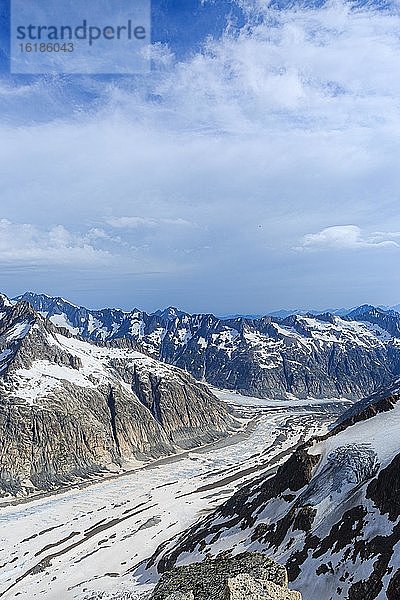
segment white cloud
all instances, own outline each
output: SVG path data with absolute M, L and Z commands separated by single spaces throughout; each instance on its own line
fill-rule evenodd
M 375 241 L 394 240 L 400 240 L 400 232 L 384 232 L 378 231 L 380 232 L 375 232 L 371 235 L 371 239 Z
M 129 239 L 111 235 L 102 228 L 91 228 L 83 232 L 73 232 L 60 225 L 53 226 L 46 229 L 27 223 L 14 223 L 6 219 L 0 219 L 0 265 L 9 266 L 36 266 L 45 269 L 49 267 L 63 266 L 68 269 L 84 269 L 96 271 L 105 266 L 110 267 L 110 271 L 116 276 L 123 274 L 133 274 L 153 272 L 165 273 L 183 270 L 178 256 L 184 251 L 182 247 L 176 257 L 166 254 L 163 245 L 163 236 L 158 232 L 155 240 L 161 239 L 158 243 L 144 237 L 134 243 Z
M 334 226 L 326 228 L 316 233 L 310 233 L 305 235 L 302 240 L 301 245 L 298 249 L 312 249 L 316 250 L 333 249 L 341 249 L 346 250 L 395 247 L 400 247 L 398 243 L 390 238 L 399 237 L 398 234 L 385 233 L 381 232 L 372 234 L 363 233 L 359 227 L 354 225 L 345 225 L 341 226 Z
M 58 225 L 46 230 L 40 229 L 30 223 L 19 224 L 13 223 L 6 219 L 0 219 L 0 264 L 49 265 L 69 265 L 77 268 L 82 267 L 94 267 L 107 264 L 111 259 L 109 252 L 96 248 L 89 242 L 87 237 L 73 234 L 62 225 Z
M 204 49 L 178 61 L 166 46 L 156 46 L 151 53 L 158 70 L 141 85 L 140 79 L 118 81 L 54 77 L 19 87 L 18 83 L 0 86 L 0 169 L 2 215 L 13 223 L 30 222 L 35 232 L 23 246 L 20 229 L 9 235 L 9 249 L 2 247 L 3 257 L 14 248 L 20 262 L 36 260 L 49 265 L 67 254 L 72 273 L 74 252 L 82 260 L 114 260 L 113 269 L 103 269 L 105 279 L 112 273 L 119 279 L 113 287 L 124 301 L 130 285 L 118 281 L 134 272 L 185 273 L 173 280 L 171 292 L 164 291 L 165 279 L 138 279 L 130 284 L 132 296 L 143 290 L 143 306 L 154 294 L 156 304 L 182 304 L 181 296 L 204 297 L 203 309 L 217 305 L 220 312 L 233 312 L 253 301 L 261 312 L 267 303 L 274 306 L 286 304 L 285 295 L 295 293 L 293 304 L 308 303 L 300 294 L 312 294 L 313 304 L 330 305 L 332 292 L 348 293 L 344 281 L 357 279 L 359 293 L 367 297 L 372 288 L 396 295 L 397 253 L 375 252 L 373 268 L 362 252 L 341 253 L 343 264 L 338 265 L 337 253 L 289 252 L 305 232 L 312 232 L 301 241 L 302 248 L 396 248 L 400 229 L 399 202 L 400 78 L 395 76 L 399 61 L 398 13 L 354 10 L 339 1 L 320 9 L 271 11 L 262 0 L 248 3 L 264 14 L 236 35 L 225 34 L 221 39 L 209 41 Z M 61 223 L 73 238 L 69 242 L 52 233 L 53 223 Z M 321 285 L 316 276 L 323 264 L 330 287 Z M 324 228 L 334 218 L 336 223 L 358 223 L 337 228 Z M 339 303 L 356 304 L 356 298 L 342 298 Z M 292 280 L 294 271 L 299 279 L 294 291 Z

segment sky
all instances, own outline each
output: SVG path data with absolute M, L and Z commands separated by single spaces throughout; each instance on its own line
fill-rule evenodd
M 171 305 L 193 312 L 262 313 L 281 308 L 349 307 L 365 303 L 392 305 L 400 303 L 400 99 L 400 21 L 398 4 L 351 3 L 333 0 L 328 3 L 250 0 L 154 0 L 152 6 L 152 72 L 138 76 L 10 75 L 8 56 L 8 3 L 0 0 L 0 290 L 11 296 L 30 290 L 61 296 L 90 307 L 114 306 L 152 310 Z

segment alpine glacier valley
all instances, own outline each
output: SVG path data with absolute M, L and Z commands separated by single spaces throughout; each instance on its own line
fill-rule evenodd
M 210 314 L 190 314 L 171 307 L 151 313 L 115 309 L 91 310 L 45 294 L 27 293 L 13 299 L 0 295 L 0 522 L 0 598 L 27 600 L 217 599 L 394 600 L 400 599 L 400 314 L 395 308 L 364 306 L 339 311 L 223 317 Z

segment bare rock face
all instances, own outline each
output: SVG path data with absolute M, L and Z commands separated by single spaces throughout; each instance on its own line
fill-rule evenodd
M 301 600 L 301 595 L 297 592 L 290 591 L 287 586 L 288 580 L 285 568 L 259 553 L 246 552 L 233 557 L 221 555 L 215 559 L 176 568 L 164 574 L 154 591 L 150 600 Z
M 177 368 L 165 365 L 135 350 L 131 343 L 106 344 L 98 345 L 74 337 L 66 330 L 61 330 L 35 312 L 27 302 L 20 302 L 14 305 L 2 297 L 0 301 L 0 495 L 16 495 L 63 486 L 80 479 L 123 468 L 134 460 L 147 460 L 211 442 L 224 436 L 238 425 L 225 408 L 211 393 L 208 388 Z
M 166 600 L 194 600 L 194 596 L 192 592 L 185 593 L 179 592 L 174 592 L 168 596 Z

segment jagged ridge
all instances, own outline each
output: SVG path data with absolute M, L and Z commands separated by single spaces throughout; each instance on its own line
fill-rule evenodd
M 383 385 L 388 385 L 400 372 L 400 314 L 366 306 L 346 318 L 329 314 L 309 315 L 293 315 L 282 319 L 271 317 L 221 319 L 209 314 L 191 315 L 172 308 L 151 314 L 136 310 L 129 312 L 113 309 L 94 311 L 72 305 L 62 299 L 28 293 L 22 297 L 57 325 L 62 325 L 88 339 L 101 340 L 131 339 L 154 357 L 189 371 L 197 380 L 205 380 L 213 385 L 260 397 L 284 397 L 291 394 L 297 397 L 342 397 L 357 399 L 370 394 Z

